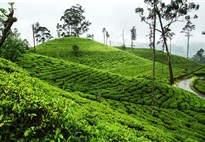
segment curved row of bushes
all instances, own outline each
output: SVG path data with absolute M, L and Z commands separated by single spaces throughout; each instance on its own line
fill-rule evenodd
M 198 92 L 205 94 L 205 77 L 196 77 L 193 82 L 193 86 L 195 90 L 196 89 Z

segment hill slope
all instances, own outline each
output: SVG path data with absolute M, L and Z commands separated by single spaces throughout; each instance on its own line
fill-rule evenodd
M 94 41 L 87 39 L 69 37 L 69 38 L 56 39 L 40 45 L 37 48 L 37 53 L 48 56 L 66 60 L 86 65 L 92 67 L 110 72 L 124 76 L 135 78 L 151 78 L 152 70 L 152 55 L 152 51 L 148 49 L 134 49 L 134 51 L 130 50 L 122 50 L 104 45 Z M 194 72 L 200 74 L 205 74 L 205 68 L 202 70 L 200 70 L 203 66 L 199 64 L 181 57 L 172 55 L 174 78 L 188 75 Z M 163 53 L 157 52 L 156 61 L 156 79 L 159 81 L 168 83 L 168 72 L 167 61 L 166 57 Z M 75 57 L 72 53 L 72 45 L 77 45 L 81 48 Z
M 91 68 L 90 67 L 67 61 L 52 58 L 39 55 L 28 54 L 21 59 L 18 64 L 29 71 L 31 75 L 49 82 L 53 85 L 68 91 L 72 91 L 85 98 L 89 99 L 98 104 L 104 105 L 109 108 L 118 115 L 118 116 L 109 115 L 109 122 L 116 122 L 119 115 L 122 120 L 126 120 L 128 122 L 119 122 L 131 129 L 136 130 L 143 136 L 152 141 L 201 141 L 205 140 L 203 133 L 205 126 L 205 119 L 203 116 L 205 113 L 205 101 L 197 97 L 190 93 L 174 87 L 169 86 L 164 84 L 158 83 L 156 89 L 157 101 L 155 107 L 155 116 L 151 115 L 152 106 L 151 108 L 151 88 L 149 80 L 137 79 L 132 79 L 124 77 L 103 71 Z M 95 118 L 103 121 L 107 118 L 97 115 L 93 115 L 96 117 L 91 117 L 91 121 Z M 131 118 L 138 122 L 137 123 L 131 122 Z M 96 114 L 92 110 L 90 114 L 91 115 Z M 131 117 L 124 119 L 124 116 Z M 92 103 L 86 107 L 91 107 Z M 90 117 L 85 119 L 90 121 Z M 116 116 L 116 120 L 112 118 Z M 134 136 L 132 137 L 136 138 L 139 136 Z M 80 91 L 84 93 L 77 93 Z
M 141 76 L 145 76 L 151 72 L 152 67 L 152 63 L 150 60 L 144 59 L 118 49 L 104 45 L 94 41 L 88 39 L 78 38 L 69 37 L 69 38 L 56 39 L 45 43 L 38 46 L 37 49 L 37 53 L 40 54 L 65 60 L 74 62 L 86 65 L 95 68 L 103 70 L 124 76 L 135 78 Z M 76 57 L 72 53 L 72 46 L 74 45 L 78 45 L 80 49 Z M 161 65 L 157 63 L 158 69 L 161 70 L 160 66 Z
M 186 59 L 186 58 L 174 55 L 172 55 L 171 58 L 172 60 L 173 70 L 175 78 L 182 76 L 184 76 L 192 74 L 205 74 L 205 66 L 201 64 L 195 62 L 189 59 Z M 126 51 L 137 56 L 137 57 L 141 57 L 147 59 L 152 60 L 152 50 L 148 49 L 139 49 L 141 48 L 131 49 L 127 48 Z M 167 58 L 166 53 L 164 53 L 160 51 L 156 51 L 156 62 L 163 64 L 165 66 L 167 66 Z M 166 68 L 165 71 L 166 72 L 167 72 Z
M 0 100 L 0 108 L 1 112 L 0 117 L 0 141 L 52 141 L 105 141 L 149 141 L 149 139 L 144 137 L 145 133 L 141 134 L 137 127 L 141 127 L 146 128 L 146 132 L 152 130 L 152 126 L 143 126 L 142 122 L 131 117 L 114 111 L 105 105 L 79 97 L 79 93 L 70 93 L 51 86 L 35 78 L 30 77 L 22 70 L 18 68 L 13 64 L 7 61 L 0 59 L 0 62 L 7 63 L 12 70 L 4 70 L 4 66 L 0 65 L 0 89 L 1 95 Z M 132 128 L 127 126 L 132 125 Z
M 163 83 L 156 82 L 156 102 L 153 110 L 151 104 L 151 80 L 130 75 L 137 69 L 136 65 L 145 65 L 143 70 L 141 67 L 138 72 L 145 71 L 141 75 L 150 71 L 146 71 L 150 65 L 151 61 L 136 56 L 136 55 L 117 49 L 105 46 L 86 39 L 65 38 L 48 42 L 43 44 L 38 47 L 37 51 L 51 56 L 57 56 L 57 58 L 33 54 L 27 54 L 18 60 L 18 66 L 6 60 L 0 59 L 0 130 L 0 141 L 101 141 L 140 141 L 144 142 L 149 141 L 205 141 L 205 137 L 204 133 L 205 127 L 205 101 L 190 93 Z M 78 44 L 82 52 L 76 56 L 72 56 L 72 44 Z M 122 69 L 123 65 L 129 69 L 133 66 L 133 71 Z M 115 61 L 117 67 L 113 66 L 111 61 Z M 112 68 L 118 69 L 113 72 Z M 65 49 L 61 48 L 68 45 Z M 90 59 L 91 56 L 94 60 Z

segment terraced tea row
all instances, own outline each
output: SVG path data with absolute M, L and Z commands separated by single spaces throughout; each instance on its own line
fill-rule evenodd
M 44 80 L 49 82 L 51 84 L 68 91 L 79 91 L 88 94 L 94 95 L 96 100 L 103 98 L 121 101 L 125 101 L 145 105 L 151 105 L 151 81 L 143 79 L 131 79 L 114 74 L 107 72 L 105 72 L 82 65 L 70 62 L 38 55 L 30 54 L 31 55 L 26 55 L 17 63 L 21 66 L 26 69 L 30 72 L 32 76 L 37 77 Z M 178 108 L 176 109 L 191 108 L 205 106 L 204 101 L 191 94 L 180 89 L 159 83 L 157 83 L 156 90 L 157 104 L 155 105 L 165 108 Z
M 58 39 L 39 45 L 37 48 L 37 53 L 40 54 L 65 60 L 74 62 L 86 65 L 91 67 L 108 71 L 117 74 L 124 76 L 135 78 L 148 74 L 152 69 L 152 62 L 148 60 L 144 59 L 118 49 L 101 44 L 97 42 L 86 39 L 69 37 L 71 38 L 68 38 Z M 74 56 L 72 52 L 72 47 L 73 45 L 77 45 L 81 48 L 80 49 L 77 55 Z M 160 71 L 161 69 L 161 65 L 157 63 L 156 66 L 157 66 Z M 161 71 L 160 74 L 161 76 Z
M 201 64 L 199 64 L 195 62 L 190 59 L 188 59 L 178 56 L 174 55 L 173 54 L 171 58 L 172 62 L 174 75 L 175 78 L 177 78 L 181 76 L 186 76 L 192 74 L 205 74 L 205 66 Z M 134 49 L 128 49 L 124 51 L 126 51 L 132 54 L 138 56 L 136 57 L 141 57 L 147 59 L 152 60 L 152 50 L 148 49 L 142 49 L 138 48 Z M 159 64 L 160 63 L 164 64 L 164 66 L 167 66 L 167 60 L 166 53 L 160 52 L 161 51 L 156 51 L 156 60 Z M 165 67 L 165 72 L 169 72 L 168 71 Z
M 100 103 L 81 98 L 83 94 L 79 92 L 74 93 L 70 93 L 51 86 L 37 79 L 30 77 L 21 69 L 21 73 L 15 72 L 20 69 L 6 60 L 0 60 L 16 70 L 4 70 L 1 63 L 0 82 L 0 90 L 1 94 L 0 101 L 1 118 L 0 122 L 1 126 L 0 137 L 1 141 L 15 140 L 28 141 L 75 141 L 77 140 L 86 141 L 150 141 L 165 140 L 170 141 L 180 139 L 178 140 L 188 139 L 184 137 L 191 133 L 187 131 L 183 131 L 183 137 L 176 133 L 172 133 L 169 130 L 169 126 L 166 126 L 163 121 L 150 115 L 150 107 L 146 106 L 137 105 L 130 103 L 121 104 L 120 102 L 110 100 Z M 202 140 L 203 138 L 200 131 L 196 130 L 197 135 L 189 136 L 189 139 Z M 111 104 L 115 104 L 116 111 L 110 108 Z M 188 118 L 193 124 L 197 124 L 196 120 Z M 166 108 L 157 110 L 166 113 Z M 132 114 L 124 113 L 129 110 Z M 120 113 L 120 109 L 126 111 Z M 153 124 L 155 123 L 160 123 L 157 125 Z
M 0 101 L 1 118 L 0 121 L 1 127 L 0 136 L 0 140 L 3 141 L 17 140 L 24 141 L 74 141 L 78 140 L 83 141 L 149 141 L 148 138 L 144 138 L 144 134 L 141 134 L 136 128 L 128 128 L 127 125 L 135 125 L 139 127 L 147 128 L 147 132 L 153 128 L 149 126 L 143 126 L 142 122 L 137 121 L 131 117 L 124 115 L 114 111 L 108 107 L 79 97 L 77 93 L 69 93 L 46 84 L 37 79 L 32 78 L 26 75 L 26 73 L 15 73 L 17 72 L 8 73 L 1 69 L 0 76 L 0 94 L 1 92 Z
M 199 92 L 205 94 L 205 77 L 204 76 L 202 77 L 196 77 L 193 82 L 193 85 L 194 89 L 195 89 Z
M 205 113 L 205 102 L 189 93 L 176 88 L 160 84 L 157 89 L 157 95 L 158 97 L 154 116 L 151 115 L 150 96 L 150 81 L 129 79 L 116 75 L 104 72 L 84 66 L 47 57 L 36 55 L 27 55 L 18 63 L 24 67 L 35 76 L 48 81 L 52 84 L 69 91 L 74 91 L 76 92 L 69 95 L 63 91 L 54 92 L 54 94 L 62 96 L 65 98 L 72 99 L 80 105 L 81 110 L 75 108 L 76 115 L 85 116 L 82 119 L 90 125 L 95 126 L 95 128 L 92 132 L 92 137 L 96 136 L 94 131 L 102 125 L 106 127 L 111 136 L 114 132 L 111 129 L 110 123 L 114 122 L 115 128 L 119 133 L 116 134 L 117 140 L 130 141 L 130 140 L 145 141 L 148 139 L 154 141 L 178 141 L 195 140 L 200 141 L 205 139 L 203 134 L 205 118 L 203 116 Z M 125 140 L 123 134 L 120 139 L 117 134 L 121 135 L 121 131 L 117 130 L 117 129 L 121 127 L 131 132 Z M 90 101 L 80 98 L 79 96 L 84 97 L 95 101 Z M 82 129 L 87 128 L 87 123 L 82 123 L 85 125 Z M 103 133 L 102 137 L 107 137 L 107 133 Z M 37 68 L 30 68 L 34 65 L 39 67 Z M 98 111 L 102 113 L 106 112 L 102 116 Z M 79 91 L 85 92 L 87 94 L 80 93 Z M 84 113 L 86 114 L 79 114 L 79 111 Z M 145 138 L 141 137 L 139 139 L 139 136 L 145 136 Z M 129 139 L 130 136 L 134 139 Z M 44 70 L 45 75 L 42 74 Z M 112 112 L 109 112 L 110 108 Z

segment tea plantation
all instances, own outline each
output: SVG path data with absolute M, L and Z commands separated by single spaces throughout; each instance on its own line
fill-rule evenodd
M 205 77 L 199 77 L 195 78 L 195 80 L 193 81 L 193 85 L 194 89 L 195 89 L 199 92 L 205 94 Z
M 37 54 L 30 53 L 23 56 L 15 64 L 0 58 L 0 141 L 69 141 L 73 142 L 82 141 L 116 142 L 120 141 L 129 142 L 168 141 L 166 142 L 181 141 L 200 142 L 205 141 L 205 101 L 195 95 L 183 90 L 162 82 L 167 80 L 166 75 L 157 79 L 156 86 L 156 100 L 154 104 L 154 112 L 152 116 L 151 82 L 150 77 L 152 63 L 149 59 L 145 59 L 136 55 L 136 54 L 103 45 L 91 40 L 78 38 L 64 38 L 50 41 L 38 46 L 37 49 Z M 80 49 L 78 53 L 74 55 L 72 49 L 73 44 L 78 45 Z M 161 63 L 159 60 L 157 64 L 159 75 L 161 72 Z M 180 66 L 178 69 L 178 75 L 184 75 L 181 70 Z M 196 69 L 203 67 L 196 64 Z M 198 70 L 203 74 L 203 70 Z
M 89 39 L 68 37 L 66 38 L 56 39 L 45 43 L 38 46 L 37 53 L 40 54 L 65 60 L 74 62 L 110 72 L 124 76 L 134 78 L 146 78 L 151 79 L 152 67 L 152 50 L 146 49 L 135 49 L 133 50 L 128 48 L 125 50 L 121 50 L 121 48 L 113 48 L 99 43 L 95 41 Z M 173 55 L 172 57 L 174 77 L 175 79 L 195 73 L 196 74 L 205 74 L 205 67 L 202 65 L 197 63 L 190 60 L 185 59 L 185 58 Z M 164 83 L 168 83 L 168 71 L 166 53 L 157 52 L 156 61 L 156 79 Z M 73 44 L 79 46 L 79 50 L 75 57 L 72 53 L 72 48 Z
M 129 53 L 116 48 L 113 48 L 99 43 L 89 39 L 68 37 L 69 38 L 56 39 L 45 43 L 38 46 L 37 51 L 38 54 L 44 55 L 57 58 L 82 64 L 95 68 L 103 70 L 128 77 L 134 78 L 143 77 L 148 77 L 152 70 L 152 62 L 149 60 L 133 55 Z M 75 57 L 72 53 L 72 46 L 75 45 L 79 46 L 79 50 Z M 162 75 L 161 72 L 161 66 L 158 62 L 156 65 L 160 76 Z M 168 76 L 166 75 L 164 74 L 164 76 Z
M 171 57 L 175 79 L 185 76 L 194 74 L 196 75 L 201 74 L 205 74 L 205 66 L 201 64 L 195 62 L 190 59 L 187 59 L 179 56 L 173 55 L 171 55 Z M 126 51 L 137 56 L 138 57 L 143 57 L 141 58 L 152 60 L 152 50 L 148 49 L 143 49 L 139 48 L 133 49 L 128 48 L 124 51 Z M 166 53 L 160 51 L 156 51 L 156 62 L 162 63 L 160 64 L 166 66 L 167 66 L 167 58 Z

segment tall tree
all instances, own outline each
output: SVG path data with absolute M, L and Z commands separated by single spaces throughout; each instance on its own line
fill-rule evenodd
M 53 38 L 50 33 L 50 32 L 46 27 L 40 26 L 39 22 L 36 22 L 33 26 L 33 31 L 35 39 L 37 42 L 38 43 L 42 43 L 52 38 Z
M 194 10 L 198 10 L 199 9 L 199 5 L 192 3 L 187 3 L 187 0 L 170 0 L 172 1 L 168 4 L 165 4 L 165 2 L 159 1 L 158 0 L 157 9 L 157 16 L 159 20 L 160 28 L 160 30 L 158 30 L 161 34 L 162 40 L 163 38 L 163 43 L 165 46 L 165 47 L 167 54 L 168 61 L 169 75 L 169 79 L 170 85 L 174 84 L 174 80 L 172 67 L 171 58 L 168 47 L 167 40 L 167 33 L 171 32 L 171 30 L 170 26 L 174 24 L 173 23 L 180 21 L 180 18 L 183 18 L 188 15 L 188 13 Z
M 173 32 L 168 32 L 167 38 L 168 36 L 170 43 L 170 47 L 169 45 L 170 49 L 170 54 L 172 54 L 172 43 L 171 43 L 174 35 L 176 34 Z
M 201 49 L 198 51 L 197 52 L 193 57 L 192 59 L 195 61 L 199 62 L 200 63 L 205 64 L 205 51 L 202 49 Z
M 64 14 L 61 18 L 60 20 L 64 22 L 62 26 L 63 30 L 65 31 L 65 35 L 68 36 L 73 36 L 77 37 L 86 32 L 89 30 L 89 27 L 91 24 L 89 21 L 85 20 L 85 16 L 82 14 L 86 11 L 85 10 L 81 8 L 83 7 L 81 5 L 77 4 L 76 6 L 72 6 L 71 8 L 65 10 Z
M 14 28 L 13 32 L 12 33 L 15 38 L 20 38 L 21 34 L 19 32 L 17 28 Z
M 57 22 L 57 27 L 56 25 L 57 30 L 57 34 L 58 38 L 66 36 L 66 34 L 63 28 L 63 26 L 58 23 Z
M 148 36 L 149 40 L 149 46 L 151 50 L 152 48 L 152 43 L 153 29 L 152 24 L 148 24 L 149 26 L 149 34 L 145 36 Z
M 104 45 L 106 42 L 105 43 L 106 35 L 106 28 L 103 28 L 102 33 L 103 31 L 103 33 Z
M 192 35 L 191 33 L 194 29 L 195 31 L 195 26 L 191 21 L 190 19 L 192 18 L 190 16 L 186 16 L 186 20 L 187 20 L 186 24 L 183 28 L 181 32 L 182 33 L 184 33 L 187 38 L 187 58 L 189 58 L 189 50 L 190 44 L 189 46 L 190 38 Z
M 107 46 L 108 39 L 110 36 L 107 30 L 106 33 L 106 44 Z
M 146 36 L 148 36 L 150 41 L 149 46 L 151 50 L 153 47 L 153 32 L 154 34 L 153 28 L 154 22 L 153 17 L 153 6 L 152 4 L 153 0 L 149 1 L 151 0 L 146 0 L 144 1 L 147 5 L 148 4 L 149 7 L 147 9 L 148 13 L 145 17 L 144 10 L 144 9 L 140 7 L 136 8 L 135 11 L 138 15 L 139 14 L 140 17 L 142 22 L 146 23 L 149 27 L 149 34 Z M 152 6 L 152 7 L 150 7 L 150 3 Z
M 14 22 L 17 22 L 17 18 L 15 17 L 14 16 L 14 10 L 15 10 L 13 6 L 14 4 L 15 3 L 11 2 L 7 4 L 11 5 L 9 6 L 11 7 L 7 10 L 6 10 L 2 8 L 0 8 L 0 17 L 2 36 L 0 39 L 0 48 L 1 48 L 5 40 L 8 36 L 10 32 L 10 30 Z
M 133 41 L 136 40 L 136 35 L 137 37 L 136 30 L 135 26 L 134 25 L 130 31 L 131 33 L 131 45 L 132 49 L 134 46 Z
M 157 11 L 157 0 L 147 0 L 143 1 L 148 5 L 147 11 L 148 9 L 148 14 L 146 17 L 144 14 L 144 9 L 142 8 L 136 8 L 135 12 L 138 13 L 141 18 L 141 22 L 142 21 L 149 25 L 150 29 L 149 40 L 150 38 L 150 48 L 152 48 L 153 52 L 153 56 L 152 73 L 152 114 L 154 114 L 154 107 L 156 99 L 155 94 L 155 51 L 156 41 L 155 43 L 156 39 L 156 22 L 157 18 L 156 20 L 157 13 L 156 15 Z
M 124 28 L 122 32 L 123 45 L 122 46 L 123 48 L 126 47 L 125 44 L 124 32 Z

